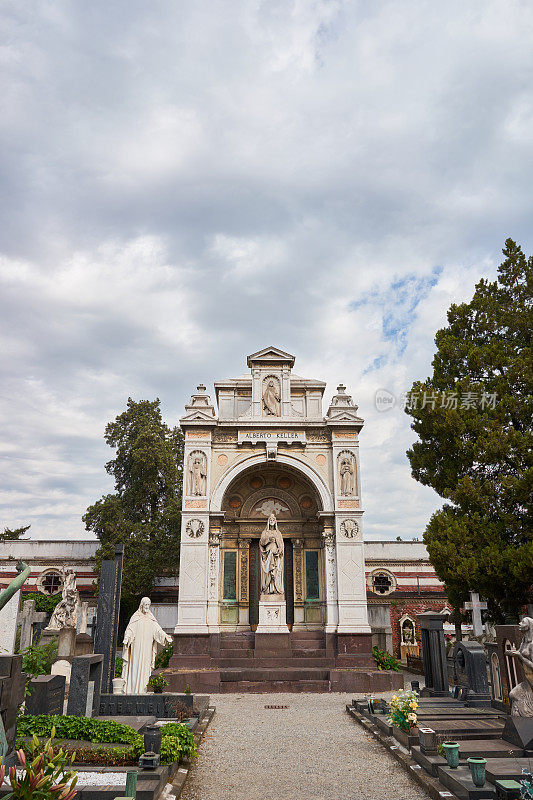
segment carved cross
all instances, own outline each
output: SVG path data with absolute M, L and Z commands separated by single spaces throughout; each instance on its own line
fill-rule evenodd
M 483 631 L 481 611 L 487 609 L 487 603 L 484 601 L 480 601 L 479 597 L 479 593 L 470 591 L 470 601 L 464 604 L 464 609 L 472 611 L 473 632 L 474 636 L 482 636 Z

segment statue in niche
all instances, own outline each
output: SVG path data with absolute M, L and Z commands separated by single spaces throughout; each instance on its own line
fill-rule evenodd
M 154 667 L 157 650 L 157 644 L 163 646 L 172 642 L 172 637 L 165 633 L 150 610 L 151 602 L 148 597 L 143 597 L 138 610 L 133 614 L 124 633 L 122 678 L 125 682 L 124 694 L 141 694 L 146 692 L 149 678 Z
M 524 617 L 519 624 L 520 629 L 524 632 L 522 641 L 518 650 L 515 648 L 507 651 L 507 655 L 516 658 L 521 662 L 525 679 L 510 691 L 509 696 L 511 703 L 511 714 L 515 716 L 528 717 L 533 717 L 533 618 L 529 617 Z
M 207 471 L 205 455 L 198 451 L 190 454 L 188 461 L 188 483 L 189 495 L 205 496 L 207 487 Z
M 353 455 L 349 453 L 344 453 L 340 456 L 338 469 L 340 494 L 345 496 L 350 495 L 355 495 L 355 465 Z
M 58 631 L 66 627 L 76 627 L 78 607 L 80 601 L 76 586 L 76 574 L 72 568 L 68 568 L 62 571 L 63 575 L 62 598 L 54 609 L 46 630 L 50 631 Z
M 284 591 L 283 581 L 284 549 L 283 539 L 279 531 L 276 517 L 273 512 L 269 517 L 266 526 L 261 535 L 259 544 L 261 560 L 261 595 L 282 595 Z
M 277 416 L 281 416 L 281 398 L 279 388 L 279 384 L 275 378 L 271 377 L 266 379 L 266 385 L 263 392 L 263 407 L 267 415 Z

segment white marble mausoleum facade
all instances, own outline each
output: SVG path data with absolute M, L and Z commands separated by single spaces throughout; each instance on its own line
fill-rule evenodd
M 324 414 L 323 407 L 324 381 L 299 377 L 293 371 L 295 357 L 272 346 L 247 357 L 248 373 L 237 378 L 215 382 L 216 408 L 202 385 L 192 397 L 180 422 L 185 438 L 185 458 L 177 634 L 201 634 L 255 630 L 259 620 L 259 565 L 258 542 L 270 514 L 274 512 L 285 545 L 284 576 L 287 630 L 322 630 L 328 633 L 369 634 L 363 547 L 361 483 L 358 440 L 363 422 L 350 395 L 341 384 Z

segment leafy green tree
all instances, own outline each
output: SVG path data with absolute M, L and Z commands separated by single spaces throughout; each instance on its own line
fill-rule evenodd
M 24 526 L 14 529 L 4 528 L 3 532 L 0 532 L 0 541 L 8 541 L 17 540 L 22 537 L 31 526 L 29 524 L 28 526 Z
M 447 502 L 431 518 L 425 532 L 424 539 L 437 574 L 445 583 L 450 600 L 459 607 L 466 598 L 469 590 L 477 591 L 488 600 L 489 612 L 496 622 L 515 617 L 519 608 L 530 599 L 533 579 L 533 535 L 532 502 L 533 470 L 531 333 L 532 329 L 533 257 L 527 258 L 516 243 L 508 238 L 503 251 L 504 257 L 495 282 L 480 281 L 470 302 L 451 306 L 448 312 L 448 325 L 436 333 L 437 350 L 433 362 L 433 375 L 424 382 L 415 382 L 407 399 L 406 411 L 412 418 L 412 428 L 420 437 L 408 452 L 414 479 L 435 489 Z
M 115 492 L 104 496 L 88 508 L 83 518 L 86 528 L 96 534 L 101 544 L 96 554 L 97 570 L 103 559 L 113 559 L 115 544 L 125 543 L 122 595 L 124 607 L 128 610 L 137 604 L 142 596 L 150 594 L 157 578 L 164 576 L 178 576 L 179 558 L 183 439 L 179 428 L 170 429 L 162 420 L 159 400 L 135 402 L 129 397 L 126 410 L 106 426 L 105 439 L 108 445 L 116 450 L 115 457 L 106 464 L 106 470 L 115 479 Z

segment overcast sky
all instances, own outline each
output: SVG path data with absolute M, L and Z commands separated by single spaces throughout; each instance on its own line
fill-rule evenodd
M 444 324 L 449 303 L 469 299 L 480 276 L 494 277 L 505 238 L 511 236 L 531 253 L 533 197 L 533 5 L 527 1 L 367 2 L 267 0 L 175 0 L 83 2 L 13 0 L 2 4 L 0 151 L 3 197 L 0 228 L 2 477 L 0 527 L 30 524 L 33 537 L 86 537 L 81 518 L 87 506 L 113 487 L 103 468 L 111 453 L 102 439 L 105 424 L 124 409 L 127 399 L 161 399 L 165 419 L 174 425 L 196 384 L 244 373 L 246 355 L 272 343 L 296 355 L 296 373 L 328 381 L 327 403 L 340 380 L 345 382 L 366 422 L 360 439 L 366 538 L 419 537 L 441 498 L 412 480 L 405 452 L 413 440 L 408 418 L 397 408 L 378 414 L 373 399 L 378 388 L 400 393 L 430 374 L 435 331 Z

